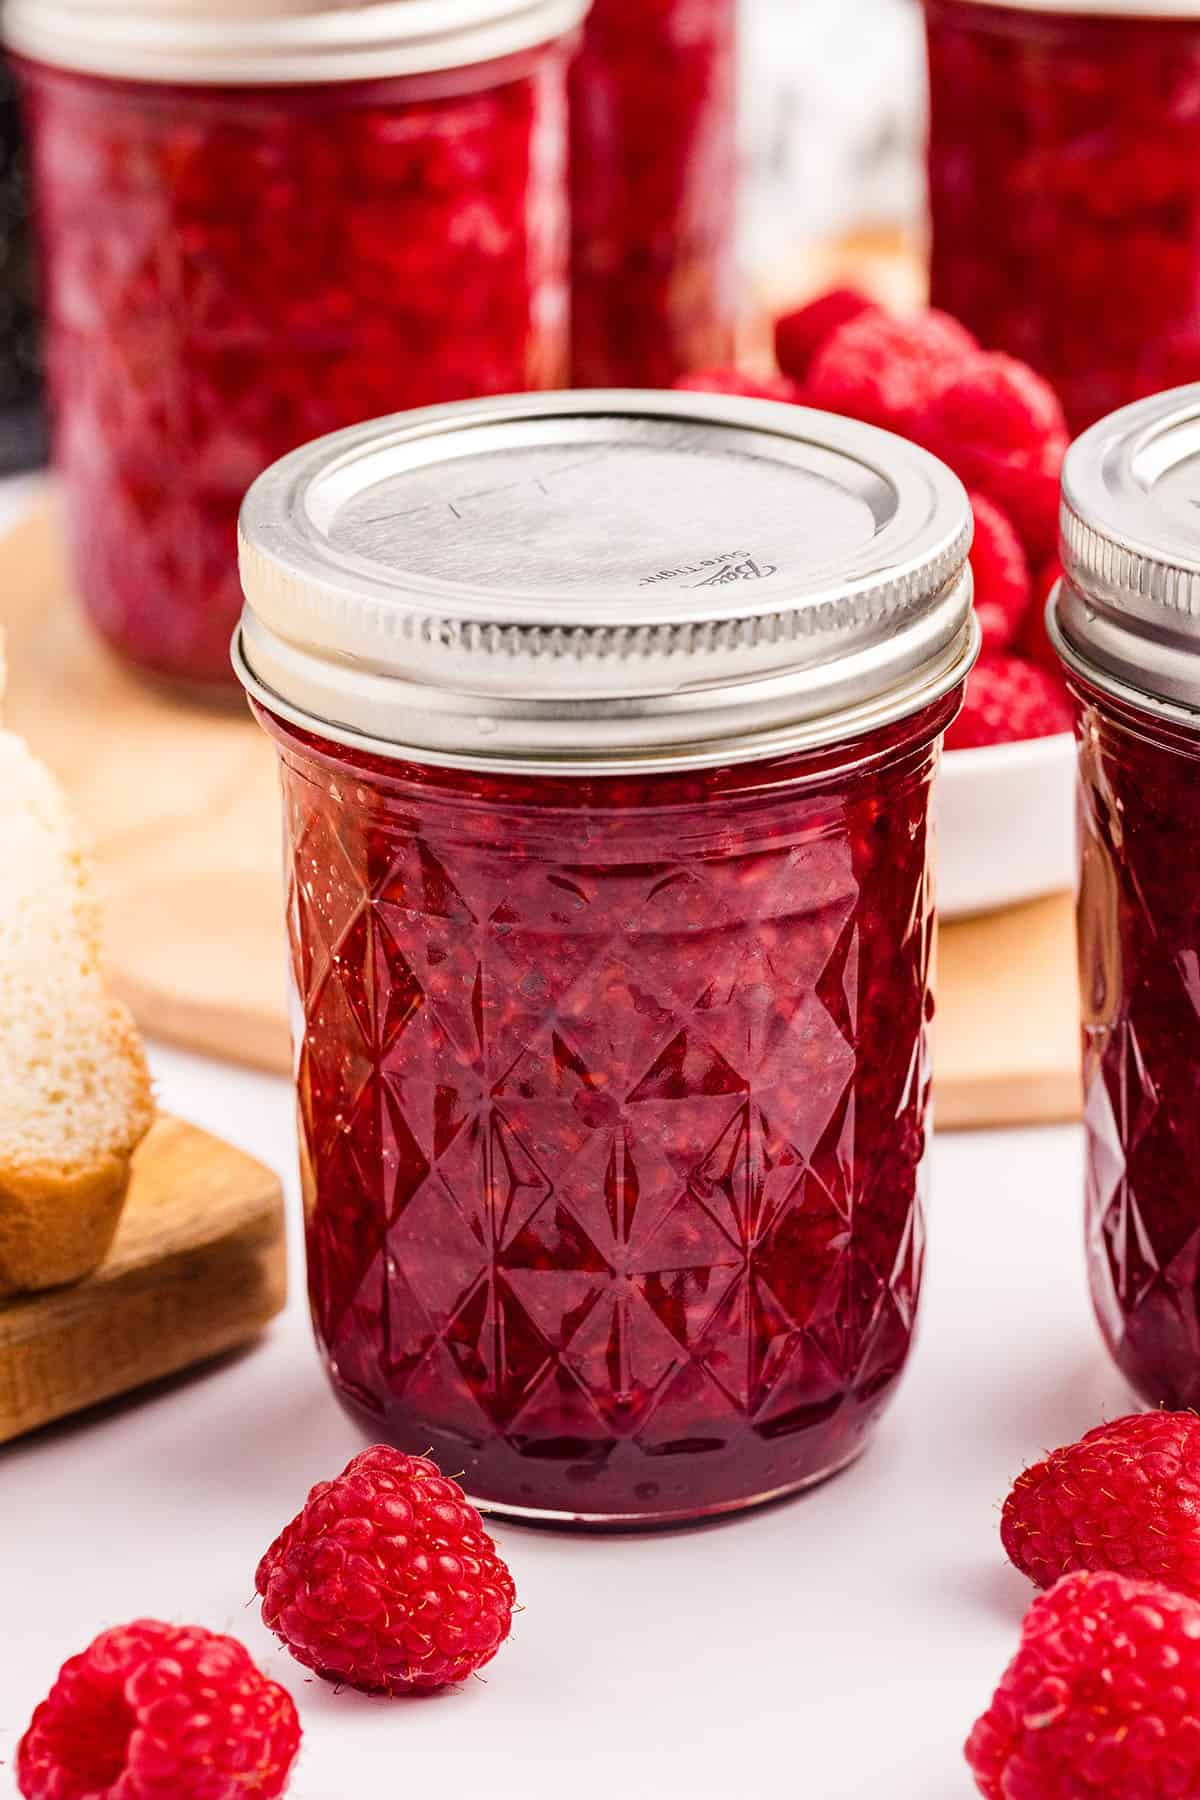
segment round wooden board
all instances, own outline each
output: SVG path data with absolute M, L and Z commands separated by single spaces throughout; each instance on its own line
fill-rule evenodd
M 49 497 L 0 546 L 0 623 L 6 631 L 9 673 L 4 723 L 23 734 L 64 782 L 93 849 L 105 902 L 108 950 L 116 982 L 148 1034 L 278 1072 L 290 1069 L 275 753 L 240 705 L 221 712 L 188 705 L 126 674 L 92 637 L 74 602 Z M 948 926 L 942 931 L 936 1114 L 941 1125 L 961 1126 L 1066 1119 L 1079 1113 L 1075 972 L 1070 898 L 1059 896 L 992 917 Z

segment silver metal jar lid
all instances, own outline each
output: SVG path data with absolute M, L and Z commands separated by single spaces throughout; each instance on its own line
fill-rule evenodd
M 3 17 L 4 40 L 18 53 L 56 67 L 119 78 L 204 85 L 266 85 L 320 83 L 401 76 L 467 67 L 527 50 L 573 30 L 587 12 L 591 0 L 125 0 L 6 0 Z
M 1056 645 L 1067 664 L 1100 686 L 1146 704 L 1200 710 L 1200 388 L 1198 384 L 1151 397 L 1116 412 L 1084 433 L 1069 450 L 1064 467 L 1060 551 L 1067 580 L 1058 588 L 1049 621 Z
M 246 605 L 233 650 L 246 689 L 272 712 L 329 737 L 397 757 L 498 770 L 585 773 L 730 763 L 828 743 L 903 717 L 947 692 L 967 675 L 978 648 L 967 559 L 972 521 L 964 488 L 944 466 L 912 444 L 852 421 L 777 403 L 680 393 L 565 392 L 469 402 L 404 414 L 329 436 L 279 461 L 251 487 L 241 514 L 241 566 Z

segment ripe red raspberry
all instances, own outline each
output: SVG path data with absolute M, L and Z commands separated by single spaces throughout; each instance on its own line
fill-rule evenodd
M 1200 1600 L 1200 1417 L 1192 1413 L 1159 1412 L 1133 1415 L 1101 1426 L 1025 1471 L 1017 1480 L 1004 1507 L 1001 1529 L 1003 1546 L 1013 1563 L 1039 1587 L 1049 1587 L 1064 1574 L 1079 1570 L 1108 1570 L 1159 1582 Z
M 970 676 L 963 709 L 949 729 L 945 740 L 947 750 L 974 748 L 1053 735 L 1072 729 L 1073 717 L 1064 684 L 1046 671 L 1013 655 L 998 655 L 982 658 Z
M 870 311 L 837 329 L 814 359 L 805 390 L 805 399 L 813 406 L 912 436 L 925 416 L 933 393 L 946 383 L 949 373 L 977 352 L 975 341 L 963 326 L 945 314 L 931 310 L 913 320 L 896 319 L 881 311 Z
M 442 1476 L 433 1462 L 378 1445 L 356 1456 L 338 1478 L 314 1486 L 303 1508 L 261 1559 L 255 1579 L 265 1621 L 299 1661 L 326 1679 L 368 1691 L 391 1694 L 434 1689 L 460 1682 L 489 1662 L 510 1632 L 515 1590 L 511 1575 L 457 1482 Z
M 757 377 L 734 367 L 710 367 L 680 378 L 674 384 L 675 390 L 730 395 L 798 403 L 801 397 L 797 385 L 785 376 Z
M 798 382 L 806 381 L 814 357 L 839 327 L 866 313 L 879 310 L 873 302 L 856 290 L 846 287 L 829 290 L 807 304 L 777 318 L 775 326 L 776 359 L 783 373 Z
M 1069 1575 L 1033 1604 L 1024 1620 L 1020 1648 L 1002 1677 L 988 1711 L 977 1721 L 965 1748 L 966 1759 L 986 1800 L 1185 1800 L 1200 1793 L 1200 1604 L 1162 1586 L 1109 1573 Z
M 1037 572 L 1033 586 L 1034 597 L 1017 644 L 1018 653 L 1061 679 L 1063 666 L 1049 638 L 1046 626 L 1046 610 L 1050 595 L 1063 573 L 1058 557 L 1053 555 Z
M 1068 441 L 1067 423 L 1058 399 L 1049 385 L 1023 363 L 1005 355 L 979 352 L 947 371 L 927 394 L 912 435 L 951 466 L 969 488 L 981 491 L 1007 512 L 1020 534 L 1031 563 L 1038 563 L 1053 554 L 1057 541 L 1061 468 Z
M 177 1627 L 151 1620 L 141 1620 L 103 1633 L 85 1651 L 65 1662 L 48 1697 L 39 1704 L 15 1757 L 17 1786 L 25 1800 L 250 1800 L 268 1800 L 283 1794 L 302 1736 L 294 1705 L 287 1692 L 261 1674 L 240 1642 L 193 1626 Z
M 975 608 L 982 629 L 984 654 L 1003 653 L 1012 647 L 1023 627 L 1032 601 L 1032 580 L 1021 541 L 1008 517 L 985 496 L 974 492 L 970 496 L 976 529 L 970 559 L 974 578 Z

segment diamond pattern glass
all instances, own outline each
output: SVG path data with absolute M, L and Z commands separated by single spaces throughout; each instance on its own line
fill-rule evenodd
M 554 45 L 499 63 L 423 77 L 260 90 L 185 88 L 104 80 L 26 65 L 34 170 L 45 251 L 50 370 L 57 448 L 79 589 L 94 624 L 121 654 L 145 668 L 186 682 L 233 685 L 228 645 L 241 608 L 236 552 L 236 517 L 245 488 L 276 458 L 321 434 L 392 410 L 562 384 L 567 353 L 566 46 Z
M 1123 1370 L 1146 1401 L 1181 1409 L 1200 1406 L 1200 1206 L 1195 1185 L 1200 1151 L 1200 737 L 1075 684 L 1079 701 L 1081 842 L 1080 953 L 1086 1122 L 1088 1134 L 1087 1241 L 1093 1298 L 1104 1336 Z
M 389 762 L 337 747 L 262 715 L 281 746 L 293 971 L 303 1026 L 296 1044 L 312 1313 L 336 1392 L 374 1434 L 432 1451 L 485 1505 L 570 1518 L 663 1520 L 703 1515 L 801 1486 L 848 1462 L 863 1445 L 907 1358 L 920 1287 L 932 916 L 927 813 L 937 739 L 956 696 L 901 727 L 835 752 L 734 769 L 620 779 L 497 778 Z

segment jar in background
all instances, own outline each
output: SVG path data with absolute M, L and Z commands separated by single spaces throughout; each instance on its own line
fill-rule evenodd
M 1200 918 L 1200 535 L 1195 502 L 1200 465 L 1200 386 L 1137 403 L 1095 426 L 1071 447 L 1064 471 L 1063 555 L 1066 574 L 1051 604 L 1050 627 L 1078 705 L 1081 856 L 1080 957 L 1088 1160 L 1087 1241 L 1093 1299 L 1106 1340 L 1123 1371 L 1147 1403 L 1187 1409 L 1200 1404 Z
M 118 9 L 96 0 L 12 0 L 6 31 L 24 60 L 45 260 L 55 438 L 77 583 L 91 618 L 113 648 L 142 669 L 190 683 L 230 686 L 228 644 L 241 604 L 236 569 L 236 511 L 246 487 L 270 462 L 319 433 L 391 410 L 483 393 L 560 385 L 567 368 L 566 64 L 584 0 L 403 0 L 316 6 L 308 0 L 215 0 L 201 12 L 164 0 Z
M 42 396 L 40 329 L 33 264 L 26 140 L 17 83 L 8 62 L 0 56 L 0 475 L 36 466 L 44 459 L 46 446 Z
M 566 395 L 434 410 L 339 435 L 283 461 L 250 491 L 241 523 L 246 609 L 234 656 L 281 761 L 310 1292 L 317 1333 L 337 1395 L 372 1434 L 432 1451 L 485 1507 L 519 1515 L 603 1523 L 698 1518 L 785 1493 L 827 1476 L 861 1451 L 906 1362 L 921 1277 L 933 908 L 927 815 L 937 752 L 975 652 L 965 494 L 950 472 L 915 447 L 855 423 L 774 405 L 692 395 Z
M 736 319 L 736 0 L 594 0 L 571 79 L 572 149 L 572 368 L 576 386 L 667 387 L 686 372 L 732 360 Z
M 1141 396 L 1200 377 L 1200 4 L 1194 0 L 945 0 L 925 0 L 931 84 L 930 177 L 933 303 L 960 318 L 988 346 L 1027 360 L 1053 383 L 1076 431 Z

